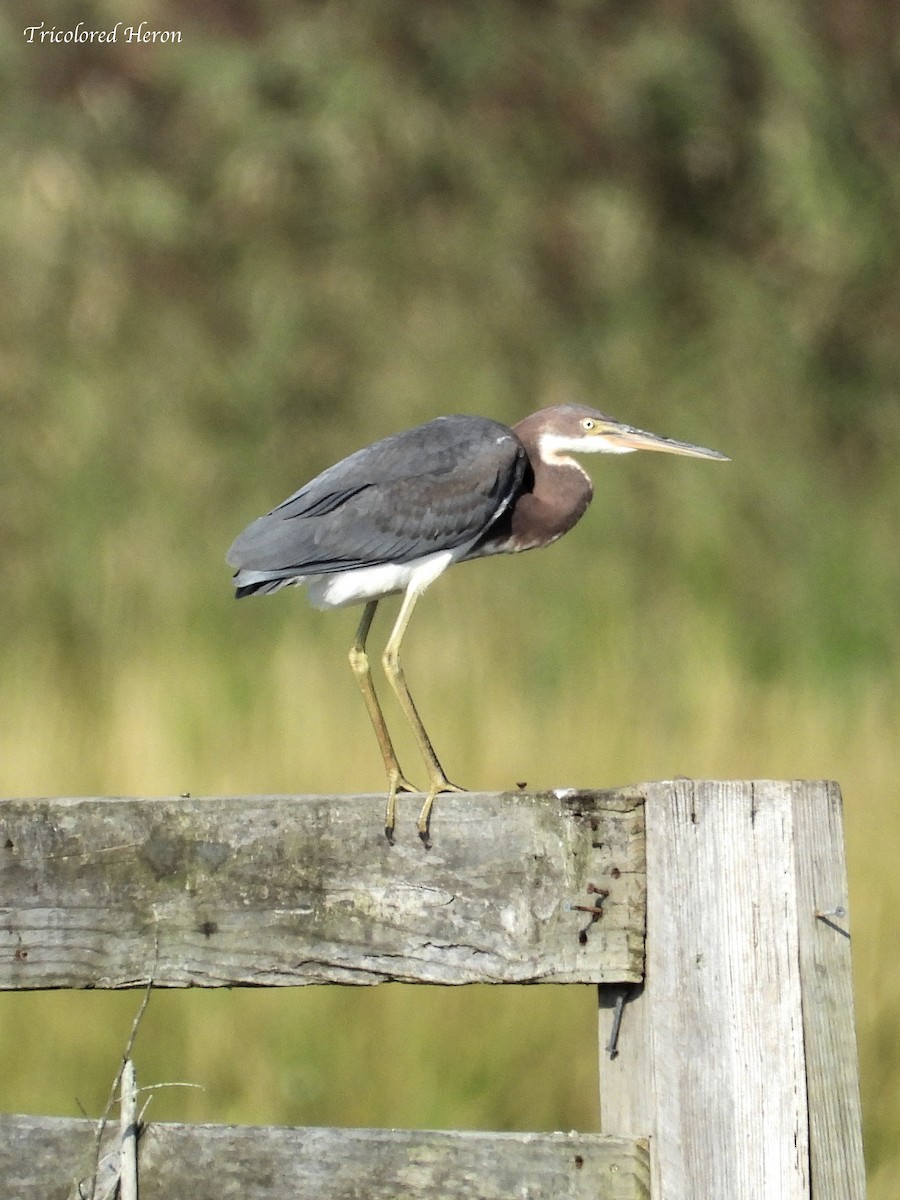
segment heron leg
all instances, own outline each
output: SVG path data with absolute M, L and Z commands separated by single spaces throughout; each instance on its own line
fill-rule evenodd
M 396 796 L 398 791 L 416 791 L 417 789 L 406 780 L 401 770 L 373 684 L 366 648 L 366 642 L 378 602 L 374 600 L 367 603 L 357 631 L 354 643 L 349 652 L 349 661 L 361 692 L 378 741 L 388 778 L 389 787 L 385 823 L 385 833 L 388 840 L 392 840 L 395 821 Z
M 449 791 L 461 792 L 465 790 L 449 781 L 438 759 L 406 683 L 399 656 L 400 646 L 415 605 L 424 587 L 408 589 L 401 604 L 401 608 L 382 655 L 382 662 L 387 679 L 394 691 L 415 737 L 429 774 L 429 789 L 417 823 L 419 835 L 427 847 L 431 810 L 437 793 Z

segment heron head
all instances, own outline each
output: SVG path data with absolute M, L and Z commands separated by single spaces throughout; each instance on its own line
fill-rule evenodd
M 647 432 L 616 420 L 596 410 L 581 405 L 561 405 L 545 409 L 528 418 L 515 428 L 517 433 L 526 432 L 534 439 L 543 458 L 548 461 L 559 461 L 561 456 L 570 453 L 602 453 L 621 454 L 641 450 L 647 450 L 715 460 L 729 461 L 726 456 L 714 450 Z

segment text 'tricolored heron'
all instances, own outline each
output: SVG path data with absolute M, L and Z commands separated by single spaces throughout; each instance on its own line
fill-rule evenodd
M 307 584 L 311 602 L 322 610 L 361 603 L 366 604 L 349 657 L 378 740 L 389 782 L 384 832 L 392 840 L 397 791 L 416 791 L 402 773 L 371 676 L 365 644 L 379 599 L 398 592 L 404 596 L 382 656 L 385 674 L 413 731 L 428 772 L 429 786 L 417 826 L 427 846 L 431 806 L 438 792 L 463 790 L 448 781 L 407 687 L 400 661 L 400 646 L 418 597 L 454 562 L 548 546 L 574 527 L 592 499 L 592 484 L 585 470 L 570 456 L 575 453 L 626 453 L 640 449 L 725 461 L 719 452 L 644 432 L 582 405 L 559 405 L 540 410 L 511 428 L 490 419 L 467 415 L 446 416 L 376 442 L 331 466 L 241 533 L 228 552 L 227 562 L 235 568 L 236 597 L 274 592 L 285 586 Z

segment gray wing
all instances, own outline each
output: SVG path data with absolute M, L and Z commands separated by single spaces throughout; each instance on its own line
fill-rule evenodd
M 447 416 L 377 442 L 334 465 L 251 525 L 233 542 L 226 559 L 235 569 L 238 594 L 273 590 L 299 576 L 343 571 L 391 562 L 404 563 L 434 552 L 470 548 L 503 513 L 517 493 L 527 467 L 527 456 L 517 437 L 507 427 L 482 417 Z

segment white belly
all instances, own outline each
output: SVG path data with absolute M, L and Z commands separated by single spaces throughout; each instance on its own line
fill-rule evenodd
M 450 566 L 456 556 L 452 550 L 425 556 L 406 564 L 385 564 L 357 568 L 349 571 L 307 576 L 297 580 L 298 584 L 305 583 L 308 587 L 309 598 L 312 605 L 319 609 L 331 609 L 360 603 L 405 591 L 413 584 L 416 590 L 423 590 Z

